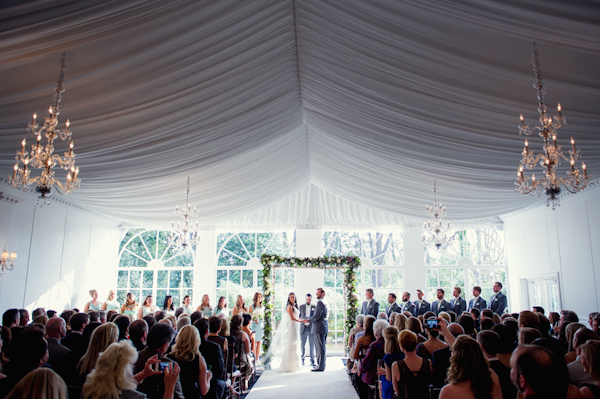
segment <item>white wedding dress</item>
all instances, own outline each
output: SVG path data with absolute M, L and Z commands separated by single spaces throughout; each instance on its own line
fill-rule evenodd
M 287 312 L 284 312 L 280 327 L 276 332 L 273 342 L 274 347 L 272 369 L 281 372 L 296 372 L 301 370 L 300 344 L 299 329 L 300 323 L 295 321 L 290 318 Z M 293 313 L 295 318 L 299 318 L 299 310 L 293 306 Z M 280 350 L 282 345 L 282 351 Z

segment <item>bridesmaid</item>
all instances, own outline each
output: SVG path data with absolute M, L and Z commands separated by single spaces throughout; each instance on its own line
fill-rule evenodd
M 255 338 L 254 341 L 254 347 L 251 349 L 257 362 L 259 362 L 259 358 L 261 346 L 261 342 L 263 338 L 264 330 L 263 317 L 264 319 L 264 308 L 262 305 L 263 297 L 260 292 L 255 292 L 253 299 L 253 303 L 249 310 L 252 318 L 251 323 L 251 329 L 254 333 Z
M 184 310 L 184 314 L 191 315 L 194 311 L 193 307 L 191 305 L 191 299 L 190 295 L 185 295 L 183 299 L 183 301 L 182 306 Z
M 91 294 L 92 300 L 88 302 L 87 302 L 84 308 L 84 313 L 85 313 L 90 310 L 99 311 L 101 310 L 102 304 L 98 299 L 98 294 L 97 290 L 93 289 L 89 291 L 90 296 Z
M 109 311 L 113 310 L 118 311 L 120 310 L 121 306 L 116 299 L 116 294 L 114 290 L 110 290 L 108 296 L 107 301 L 103 303 L 102 308 L 103 311 Z
M 131 292 L 127 292 L 126 299 L 125 303 L 121 306 L 121 313 L 125 315 L 129 316 L 133 319 L 137 318 L 138 314 L 138 309 L 139 305 L 136 301 L 134 296 Z
M 147 295 L 143 303 L 138 312 L 138 319 L 142 319 L 145 316 L 151 313 L 154 313 L 157 309 L 155 305 L 153 303 L 153 296 L 151 295 Z
M 173 302 L 172 297 L 171 295 L 166 295 L 163 304 L 163 309 L 165 312 L 166 316 L 173 316 L 175 315 L 175 311 Z
M 200 306 L 196 309 L 196 311 L 200 311 L 202 313 L 203 317 L 207 318 L 213 315 L 213 309 L 211 305 L 210 307 L 210 302 L 209 295 L 205 294 L 202 298 L 202 302 Z
M 233 315 L 240 314 L 248 313 L 248 309 L 247 309 L 243 300 L 243 296 L 241 294 L 237 296 L 237 299 L 235 307 L 233 309 Z
M 217 306 L 214 311 L 214 316 L 216 316 L 222 313 L 224 313 L 227 317 L 229 312 L 227 306 L 227 302 L 225 297 L 221 296 L 219 299 Z

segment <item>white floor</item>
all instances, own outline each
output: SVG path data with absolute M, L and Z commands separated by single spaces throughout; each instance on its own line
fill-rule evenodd
M 308 360 L 306 361 L 307 365 L 299 372 L 295 373 L 281 373 L 268 370 L 263 373 L 246 398 L 251 399 L 289 399 L 300 398 L 304 399 L 311 398 L 336 399 L 353 399 L 358 397 L 347 375 L 346 370 L 341 357 L 333 356 L 327 358 L 325 372 L 311 372 L 311 367 Z

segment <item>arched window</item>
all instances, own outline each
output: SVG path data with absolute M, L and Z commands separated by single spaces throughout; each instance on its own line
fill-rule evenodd
M 192 294 L 193 282 L 194 255 L 192 251 L 182 252 L 176 252 L 168 243 L 169 231 L 134 229 L 127 232 L 120 245 L 118 278 L 117 285 L 117 298 L 120 303 L 124 303 L 127 292 L 132 292 L 140 304 L 147 295 L 153 295 L 157 306 L 162 307 L 166 295 L 172 295 L 175 306 L 179 306 L 184 296 Z

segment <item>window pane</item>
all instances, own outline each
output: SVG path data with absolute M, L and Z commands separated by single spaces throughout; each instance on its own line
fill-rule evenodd
M 227 285 L 227 271 L 223 270 L 217 270 L 217 288 L 226 287 Z
M 334 270 L 328 269 L 327 268 L 324 272 L 324 283 L 325 287 L 334 287 L 335 285 L 335 277 Z
M 155 300 L 156 300 L 156 306 L 157 306 L 162 309 L 164 305 L 164 301 L 167 294 L 167 290 L 165 289 L 158 289 L 157 292 Z
M 254 271 L 252 270 L 243 270 L 242 273 L 242 287 L 245 288 L 253 288 L 254 284 L 254 274 L 253 276 Z
M 180 290 L 169 290 L 169 295 L 171 295 L 173 300 L 174 307 L 175 309 L 180 306 L 181 301 L 181 297 Z
M 168 279 L 168 271 L 164 270 L 158 270 L 157 273 L 157 287 L 160 288 L 168 288 L 169 284 Z
M 120 288 L 129 288 L 128 285 L 128 271 L 124 270 L 120 270 L 118 273 L 118 278 L 117 287 Z
M 117 290 L 117 301 L 121 304 L 125 303 L 126 298 L 127 290 Z
M 140 288 L 141 286 L 141 271 L 132 270 L 131 272 L 130 270 L 130 287 L 133 288 Z
M 193 286 L 193 270 L 184 270 L 183 273 L 183 278 L 182 287 L 187 288 L 192 288 Z
M 439 286 L 438 277 L 438 270 L 436 269 L 431 268 L 427 270 L 427 286 L 430 287 L 435 287 Z
M 177 270 L 173 270 L 169 272 L 170 281 L 169 286 L 169 288 L 180 288 L 181 284 L 181 271 Z
M 230 270 L 229 273 L 229 288 L 233 287 L 240 288 L 241 284 L 241 274 L 240 270 Z
M 152 271 L 144 271 L 143 274 L 143 288 L 152 288 L 153 286 L 153 276 L 154 272 Z
M 157 244 L 156 246 L 157 231 L 146 231 L 140 235 L 140 237 L 143 241 L 144 242 L 150 259 L 156 258 Z

